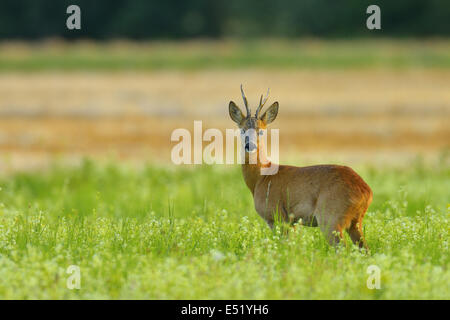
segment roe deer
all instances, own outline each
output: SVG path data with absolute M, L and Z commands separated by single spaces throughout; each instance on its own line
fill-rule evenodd
M 264 100 L 261 98 L 255 115 L 253 118 L 241 84 L 241 93 L 247 113 L 246 117 L 232 100 L 229 104 L 229 113 L 232 120 L 236 122 L 242 133 L 253 132 L 253 137 L 245 136 L 245 161 L 242 165 L 242 171 L 245 182 L 253 195 L 255 208 L 258 213 L 268 224 L 272 229 L 276 211 L 285 221 L 295 222 L 302 218 L 303 225 L 319 227 L 322 231 L 331 245 L 337 245 L 343 237 L 343 231 L 347 230 L 352 241 L 360 247 L 367 247 L 362 230 L 362 220 L 372 200 L 373 195 L 371 189 L 357 173 L 347 166 L 333 165 L 319 165 L 303 167 L 298 167 L 286 165 L 279 165 L 276 173 L 272 175 L 262 175 L 261 169 L 271 163 L 265 158 L 266 152 L 262 140 L 257 138 L 263 133 L 267 125 L 274 121 L 278 113 L 279 103 L 275 102 L 261 116 L 260 112 L 268 98 L 268 93 Z M 256 161 L 249 161 L 250 155 L 256 152 Z

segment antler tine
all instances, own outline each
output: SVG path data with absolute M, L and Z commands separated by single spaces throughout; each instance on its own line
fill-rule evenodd
M 262 100 L 263 102 L 262 98 L 263 100 L 263 95 L 261 95 L 259 105 L 256 111 L 255 117 L 258 118 L 258 114 L 260 111 L 263 105 Z
M 263 95 L 261 95 L 260 100 L 260 102 L 256 112 L 255 117 L 258 118 L 258 114 L 261 110 L 267 101 L 269 96 L 270 88 L 268 88 L 266 95 L 266 96 L 263 101 Z
M 246 97 L 244 93 L 242 83 L 240 87 L 242 95 L 242 96 L 247 113 L 247 117 L 250 117 L 251 116 L 251 112 L 248 106 L 248 102 Z

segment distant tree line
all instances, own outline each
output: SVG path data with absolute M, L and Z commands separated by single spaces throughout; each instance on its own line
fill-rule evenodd
M 385 0 L 381 1 L 351 0 L 0 0 L 0 39 L 36 39 L 52 37 L 106 39 L 122 38 L 141 39 L 223 38 L 228 37 L 247 38 L 270 37 L 339 37 L 390 36 L 411 37 L 450 36 L 450 0 Z M 377 4 L 381 9 L 381 30 L 371 31 L 366 28 L 366 7 L 371 4 Z M 65 9 L 72 4 L 77 4 L 81 9 L 81 30 L 67 30 L 66 25 L 67 14 Z

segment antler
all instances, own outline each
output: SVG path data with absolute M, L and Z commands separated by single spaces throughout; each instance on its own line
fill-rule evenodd
M 255 117 L 258 118 L 258 114 L 261 110 L 262 108 L 265 104 L 269 96 L 270 88 L 268 88 L 265 99 L 263 101 L 263 95 L 261 95 L 260 100 L 259 106 L 258 107 L 256 111 Z
M 246 97 L 244 93 L 242 83 L 240 87 L 242 95 L 242 96 L 247 113 L 247 117 L 251 117 L 251 111 L 248 106 L 248 102 Z

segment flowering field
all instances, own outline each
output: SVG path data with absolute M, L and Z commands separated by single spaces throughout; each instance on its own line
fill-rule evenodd
M 450 42 L 446 40 L 379 40 L 373 41 L 302 41 L 134 43 L 53 42 L 43 43 L 0 42 L 0 299 L 30 298 L 199 299 L 408 299 L 450 299 L 449 280 L 450 126 Z M 171 161 L 171 132 L 180 127 L 192 132 L 194 120 L 201 120 L 204 128 L 235 128 L 227 113 L 230 99 L 242 106 L 239 85 L 243 84 L 253 111 L 260 94 L 271 88 L 269 103 L 280 101 L 279 116 L 270 128 L 280 129 L 280 163 L 302 165 L 329 163 L 351 165 L 374 191 L 374 199 L 363 222 L 370 252 L 361 252 L 351 245 L 331 249 L 317 228 L 278 224 L 274 230 L 269 229 L 256 213 L 238 165 L 217 165 L 175 166 Z M 371 269 L 379 271 L 380 289 L 373 288 Z
M 86 160 L 80 167 L 69 169 L 56 164 L 46 173 L 19 173 L 0 179 L 0 295 L 2 299 L 24 298 L 205 299 L 408 299 L 449 299 L 450 293 L 448 201 L 450 197 L 450 171 L 442 163 L 424 164 L 419 160 L 400 168 L 361 166 L 355 168 L 374 190 L 374 200 L 365 218 L 365 233 L 371 252 L 360 252 L 353 246 L 341 247 L 336 252 L 327 243 L 317 228 L 298 226 L 294 229 L 278 224 L 272 232 L 254 211 L 250 192 L 245 188 L 239 168 L 200 167 L 196 169 L 174 169 L 149 164 L 139 168 L 121 165 L 114 162 L 102 163 Z M 368 289 L 368 268 L 372 264 L 380 269 L 380 289 Z M 71 264 L 79 268 L 80 289 L 68 289 Z

